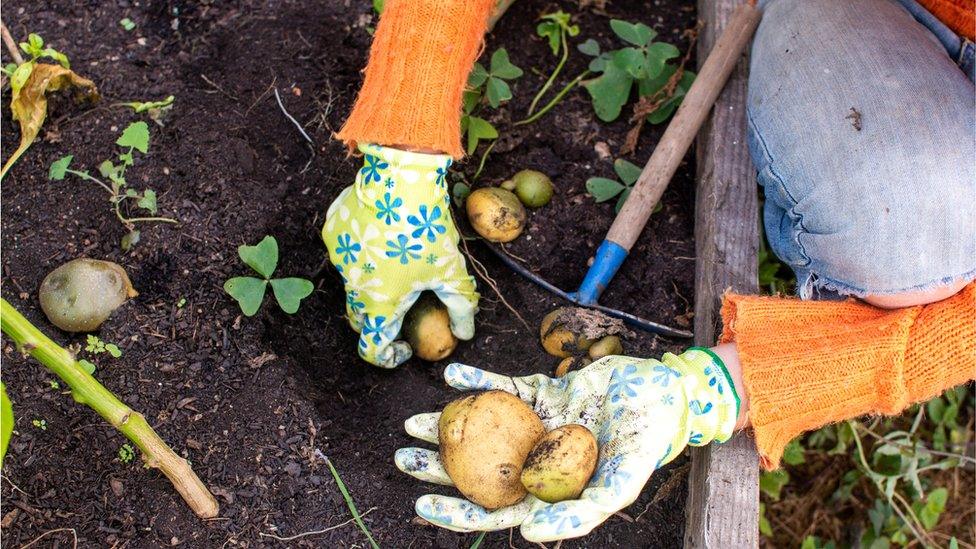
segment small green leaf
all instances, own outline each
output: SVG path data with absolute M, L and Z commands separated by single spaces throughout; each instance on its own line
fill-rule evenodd
M 482 64 L 476 62 L 468 76 L 468 86 L 471 88 L 477 88 L 484 84 L 484 82 L 489 78 L 489 74 Z
M 634 184 L 640 176 L 642 168 L 624 159 L 617 159 L 614 163 L 614 170 L 623 182 L 628 186 L 630 186 Z
M 118 172 L 120 168 L 115 165 L 111 160 L 105 160 L 98 165 L 98 171 L 102 177 L 107 177 L 111 178 L 115 176 Z
M 631 187 L 627 187 L 620 195 L 617 202 L 615 206 L 615 212 L 619 213 L 631 193 L 632 189 Z
M 945 401 L 940 397 L 937 396 L 931 400 L 926 404 L 926 410 L 930 418 L 936 423 L 942 423 L 943 417 L 946 407 Z
M 117 345 L 110 343 L 105 344 L 105 350 L 114 358 L 120 358 L 123 354 Z
M 137 25 L 129 18 L 127 17 L 120 20 L 119 23 L 125 31 L 132 31 Z
M 595 39 L 590 38 L 583 42 L 578 45 L 577 48 L 580 52 L 590 56 L 600 56 L 601 50 L 599 43 Z
M 293 314 L 297 312 L 299 308 L 301 300 L 311 294 L 314 288 L 313 284 L 308 280 L 301 278 L 292 277 L 290 278 L 274 279 L 270 281 L 275 297 L 283 311 L 289 314 Z
M 508 80 L 518 78 L 522 76 L 523 72 L 520 68 L 511 63 L 507 52 L 504 48 L 500 48 L 492 54 L 490 65 L 490 71 L 491 75 L 499 78 Z
M 625 71 L 632 77 L 636 79 L 643 77 L 642 69 L 644 68 L 645 58 L 642 52 L 635 48 L 623 48 L 613 52 L 612 57 L 613 64 L 620 69 Z
M 657 34 L 653 29 L 641 23 L 630 23 L 622 20 L 614 19 L 610 22 L 611 28 L 616 35 L 625 41 L 636 46 L 642 47 L 648 44 Z
M 626 187 L 622 184 L 615 180 L 599 177 L 592 177 L 587 180 L 586 184 L 586 188 L 590 195 L 593 196 L 596 202 L 604 202 L 611 199 L 621 193 Z
M 92 363 L 86 360 L 82 359 L 78 360 L 78 364 L 82 367 L 82 369 L 90 375 L 94 374 L 96 370 L 96 366 Z
M 761 534 L 767 537 L 772 537 L 773 533 L 771 525 L 769 521 L 766 516 L 766 512 L 765 503 L 761 502 L 759 512 L 759 530 Z
M 790 478 L 788 472 L 782 469 L 772 471 L 764 472 L 760 474 L 759 486 L 761 491 L 773 500 L 778 501 L 780 498 L 782 488 L 789 482 Z
M 647 54 L 644 61 L 644 69 L 647 78 L 654 78 L 664 70 L 667 60 L 680 56 L 680 52 L 674 45 L 658 42 L 651 45 L 647 50 Z
M 601 76 L 583 83 L 591 97 L 595 112 L 602 121 L 610 122 L 619 117 L 622 107 L 628 101 L 634 79 L 628 72 L 612 63 L 606 63 Z
M 537 25 L 536 32 L 538 36 L 547 38 L 551 50 L 554 56 L 558 54 L 561 43 L 561 38 L 562 34 L 559 24 L 551 21 L 544 21 Z
M 59 181 L 64 179 L 68 168 L 73 158 L 73 155 L 67 155 L 52 163 L 49 170 L 49 179 Z
M 799 439 L 794 439 L 788 443 L 784 449 L 783 454 L 783 461 L 789 465 L 797 465 L 805 462 L 805 451 L 803 447 L 800 443 Z
M 157 214 L 157 197 L 155 191 L 151 189 L 146 189 L 141 198 L 137 201 L 137 205 L 141 208 L 148 210 L 151 214 Z
M 31 48 L 37 51 L 42 50 L 44 46 L 44 41 L 41 36 L 35 33 L 30 33 L 28 39 L 29 44 Z
M 486 90 L 486 94 L 489 103 L 493 108 L 497 108 L 501 102 L 510 100 L 513 97 L 509 85 L 503 80 L 493 76 L 488 79 Z
M 463 113 L 467 115 L 471 114 L 477 106 L 482 96 L 479 90 L 465 90 L 462 95 L 462 103 Z
M 121 247 L 123 251 L 128 251 L 138 243 L 140 239 L 141 235 L 140 230 L 132 230 L 122 237 L 121 242 Z
M 498 133 L 495 127 L 487 121 L 478 117 L 470 116 L 467 119 L 467 154 L 472 154 L 476 149 L 480 140 L 485 139 L 494 139 L 498 137 Z
M 48 57 L 54 60 L 59 63 L 62 67 L 70 69 L 70 62 L 66 55 L 52 48 L 45 48 L 41 53 L 40 57 Z
M 12 405 L 8 397 L 4 384 L 0 381 L 0 465 L 2 465 L 12 433 L 14 424 L 14 419 Z
M 385 6 L 385 0 L 372 0 L 373 7 L 375 12 L 378 14 L 382 14 L 383 11 Z
M 243 245 L 239 246 L 238 251 L 239 255 L 243 262 L 249 266 L 266 279 L 270 278 L 276 268 L 278 260 L 278 245 L 276 239 L 272 236 L 265 236 L 258 244 L 253 246 Z
M 34 62 L 25 62 L 18 66 L 11 77 L 11 89 L 14 94 L 18 94 L 28 80 L 33 70 L 34 66 Z
M 226 281 L 224 285 L 224 290 L 238 302 L 243 313 L 247 316 L 253 316 L 258 310 L 263 300 L 267 285 L 267 281 L 251 277 L 235 277 Z
M 132 122 L 124 131 L 116 142 L 117 145 L 125 147 L 132 147 L 144 154 L 147 153 L 149 144 L 149 133 L 147 124 L 143 121 Z
M 171 106 L 175 100 L 175 96 L 171 95 L 161 101 L 143 102 L 130 102 L 122 103 L 122 105 L 132 108 L 135 113 L 141 113 L 149 110 L 166 108 Z

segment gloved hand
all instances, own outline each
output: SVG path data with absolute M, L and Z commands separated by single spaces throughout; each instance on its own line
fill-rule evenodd
M 524 539 L 535 543 L 584 536 L 616 512 L 635 501 L 652 472 L 681 453 L 686 445 L 700 446 L 712 441 L 723 442 L 732 436 L 740 402 L 722 361 L 706 350 L 693 348 L 680 355 L 665 354 L 661 361 L 610 356 L 556 380 L 541 374 L 513 378 L 458 364 L 449 365 L 444 374 L 448 384 L 463 391 L 500 389 L 517 395 L 536 411 L 548 431 L 573 422 L 587 427 L 596 436 L 599 446 L 598 468 L 578 499 L 549 504 L 530 495 L 518 504 L 490 512 L 468 500 L 432 494 L 420 497 L 415 505 L 417 514 L 433 524 L 455 531 L 499 530 L 519 526 Z M 453 485 L 437 452 L 419 448 L 401 448 L 394 458 L 399 469 L 421 480 L 444 485 Z M 437 444 L 439 412 L 413 416 L 404 423 L 409 435 Z
M 467 272 L 464 259 L 458 249 L 459 235 L 451 216 L 446 176 L 451 156 L 415 153 L 373 145 L 359 145 L 366 157 L 354 184 L 343 190 L 328 210 L 322 234 L 332 263 L 340 273 L 345 285 L 347 315 L 351 325 L 360 335 L 358 351 L 361 357 L 378 366 L 391 369 L 408 359 L 413 352 L 405 341 L 396 341 L 404 316 L 422 291 L 432 289 L 447 307 L 451 320 L 451 330 L 458 339 L 467 340 L 474 335 L 474 317 L 479 297 L 474 280 Z

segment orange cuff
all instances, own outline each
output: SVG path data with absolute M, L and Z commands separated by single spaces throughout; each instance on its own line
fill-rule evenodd
M 469 73 L 480 52 L 489 15 L 497 0 L 388 0 L 377 27 L 365 73 L 365 79 L 354 106 L 345 124 L 335 137 L 345 142 L 352 152 L 360 142 L 391 146 L 406 146 L 445 152 L 455 158 L 463 157 L 460 135 L 460 120 L 463 94 Z
M 897 414 L 911 404 L 930 399 L 949 388 L 976 378 L 976 283 L 972 283 L 957 294 L 939 303 L 896 310 L 884 310 L 853 300 L 843 302 L 803 301 L 789 298 L 725 295 L 722 311 L 724 326 L 721 342 L 736 342 L 750 405 L 750 418 L 763 468 L 776 469 L 786 444 L 798 435 L 830 423 L 870 414 Z

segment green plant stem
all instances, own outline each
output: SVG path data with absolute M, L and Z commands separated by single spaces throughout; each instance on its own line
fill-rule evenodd
M 537 104 L 545 93 L 551 86 L 563 67 L 568 58 L 568 51 L 567 34 L 565 28 L 561 28 L 560 33 L 562 48 L 563 52 L 560 60 L 553 72 L 534 98 L 527 112 L 527 116 L 531 116 L 533 113 Z
M 583 72 L 567 84 L 560 92 L 555 95 L 553 99 L 537 112 L 533 115 L 525 119 L 516 122 L 512 125 L 517 126 L 528 124 L 534 122 L 543 116 L 559 102 L 563 99 L 566 94 L 581 81 L 590 74 L 590 70 L 584 70 Z
M 483 170 L 487 157 L 497 142 L 497 137 L 486 149 L 483 154 L 480 160 L 478 169 L 472 177 L 472 181 L 476 180 L 479 177 Z
M 166 217 L 138 217 L 130 218 L 123 215 L 121 211 L 121 205 L 122 201 L 131 197 L 121 195 L 101 180 L 87 173 L 71 169 L 66 169 L 64 173 L 69 173 L 78 177 L 84 180 L 90 181 L 102 187 L 110 195 L 110 199 L 114 206 L 114 210 L 117 217 L 121 223 L 131 230 L 131 225 L 138 222 L 159 222 L 177 224 L 177 220 Z
M 376 543 L 362 519 L 344 483 L 332 463 L 330 459 L 326 458 L 326 462 L 349 509 L 355 521 L 366 536 L 374 549 L 380 549 L 379 545 Z
M 195 513 L 202 518 L 212 518 L 217 516 L 219 508 L 216 500 L 192 469 L 187 461 L 175 453 L 158 435 L 141 414 L 132 410 L 84 370 L 72 354 L 49 338 L 34 326 L 4 299 L 0 299 L 0 329 L 10 337 L 25 354 L 29 354 L 44 365 L 70 387 L 74 400 L 91 408 L 140 448 L 146 466 L 160 469 Z

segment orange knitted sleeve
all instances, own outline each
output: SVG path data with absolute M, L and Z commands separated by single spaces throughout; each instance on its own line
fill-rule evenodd
M 489 16 L 497 0 L 388 0 L 376 30 L 362 87 L 347 121 L 337 135 L 353 151 L 359 142 L 391 146 L 406 146 L 444 152 L 456 158 L 464 156 L 460 138 L 460 123 L 462 96 L 468 75 L 480 51 Z
M 869 414 L 897 414 L 911 404 L 929 399 L 949 388 L 976 378 L 976 281 L 952 297 L 933 304 L 895 310 L 881 309 L 853 300 L 843 302 L 803 301 L 789 298 L 725 295 L 722 311 L 724 326 L 721 342 L 736 342 L 750 405 L 749 413 L 763 467 L 777 469 L 785 444 L 802 433 L 830 423 Z

